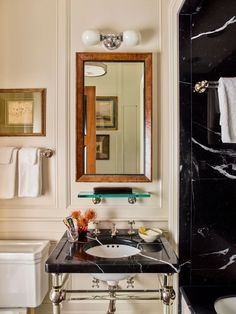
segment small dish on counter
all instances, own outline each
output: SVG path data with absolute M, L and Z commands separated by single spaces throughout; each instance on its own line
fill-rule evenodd
M 149 228 L 141 227 L 138 229 L 138 233 L 141 239 L 142 238 L 145 242 L 150 243 L 156 241 L 162 234 L 162 230 L 157 228 Z

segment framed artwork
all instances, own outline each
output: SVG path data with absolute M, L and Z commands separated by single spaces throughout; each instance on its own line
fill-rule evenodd
M 96 160 L 109 160 L 109 135 L 96 135 Z
M 97 96 L 96 99 L 96 128 L 101 130 L 102 129 L 116 130 L 118 127 L 118 97 L 116 96 Z
M 36 135 L 45 136 L 45 115 L 46 89 L 0 89 L 0 136 L 38 136 Z

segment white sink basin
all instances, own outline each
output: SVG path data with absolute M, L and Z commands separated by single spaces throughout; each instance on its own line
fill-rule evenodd
M 115 244 L 109 244 L 99 245 L 86 249 L 86 253 L 96 257 L 107 258 L 118 258 L 129 257 L 137 254 L 141 251 L 135 247 L 123 244 L 113 243 Z
M 90 255 L 100 258 L 113 259 L 130 257 L 136 255 L 142 251 L 136 247 L 137 245 L 136 243 L 128 240 L 123 240 L 119 238 L 115 239 L 107 238 L 105 239 L 100 239 L 99 242 L 95 240 L 90 243 L 86 249 L 85 247 L 85 252 Z M 106 281 L 108 285 L 112 286 L 117 285 L 120 280 L 128 279 L 136 274 L 132 273 L 95 273 L 91 275 L 97 279 L 102 281 Z
M 214 304 L 215 309 L 217 313 L 218 314 L 235 314 L 236 312 L 236 296 L 225 296 L 227 297 L 217 299 Z

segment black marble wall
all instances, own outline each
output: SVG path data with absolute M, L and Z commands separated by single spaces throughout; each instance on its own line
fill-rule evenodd
M 223 144 L 221 140 L 221 129 L 219 123 L 219 115 L 217 89 L 210 88 L 202 94 L 192 91 L 195 83 L 203 80 L 218 81 L 220 77 L 236 77 L 236 0 L 230 0 L 186 0 L 179 15 L 180 31 L 179 41 L 180 49 L 180 196 L 180 245 L 179 252 L 181 268 L 180 279 L 180 285 L 227 285 L 236 284 L 236 144 Z M 225 28 L 218 31 L 219 28 Z

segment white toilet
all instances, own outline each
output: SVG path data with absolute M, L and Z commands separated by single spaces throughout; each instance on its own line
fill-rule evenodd
M 9 314 L 13 313 L 22 314 L 26 313 L 26 308 L 39 306 L 42 302 L 48 291 L 48 275 L 44 269 L 49 250 L 49 241 L 43 240 L 0 240 L 0 313 Z

